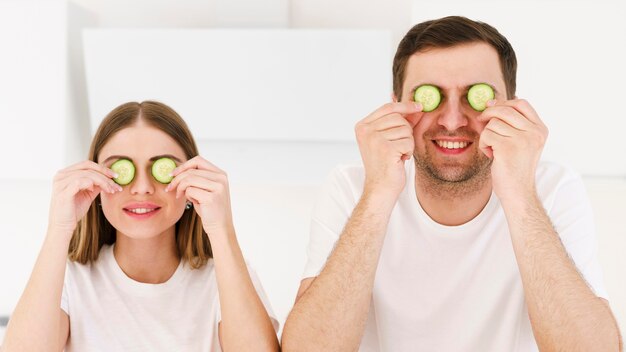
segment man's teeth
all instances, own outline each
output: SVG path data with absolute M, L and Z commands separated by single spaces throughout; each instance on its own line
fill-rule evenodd
M 128 209 L 128 211 L 138 214 L 142 214 L 154 211 L 157 209 L 155 208 L 150 209 L 148 208 L 138 208 L 134 209 Z
M 458 149 L 468 147 L 466 146 L 470 143 L 468 142 L 462 142 L 454 141 L 456 142 L 448 141 L 436 141 L 439 147 L 445 148 L 448 149 Z

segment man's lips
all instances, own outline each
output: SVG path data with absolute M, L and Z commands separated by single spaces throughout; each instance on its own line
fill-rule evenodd
M 435 139 L 431 141 L 435 144 L 437 150 L 441 151 L 441 152 L 449 155 L 460 154 L 467 150 L 468 148 L 473 142 L 466 139 Z

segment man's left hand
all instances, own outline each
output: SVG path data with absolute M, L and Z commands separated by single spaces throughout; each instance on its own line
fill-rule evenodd
M 491 171 L 494 191 L 503 203 L 536 194 L 535 183 L 535 176 L 536 168 L 548 135 L 548 130 L 534 109 L 527 101 L 519 99 L 504 101 L 490 101 L 487 108 L 477 117 L 481 121 L 488 121 L 480 137 L 479 146 L 480 150 L 493 160 Z

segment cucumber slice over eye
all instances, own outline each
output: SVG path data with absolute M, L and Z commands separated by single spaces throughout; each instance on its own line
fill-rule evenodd
M 114 182 L 120 185 L 126 185 L 130 183 L 134 179 L 135 173 L 135 167 L 131 160 L 125 159 L 121 159 L 114 162 L 110 167 L 114 172 L 118 174 L 118 178 L 113 178 Z
M 153 163 L 151 170 L 153 176 L 159 183 L 167 184 L 171 182 L 173 178 L 170 174 L 176 167 L 175 162 L 170 158 L 165 157 L 157 160 Z
M 492 87 L 483 83 L 472 85 L 467 94 L 468 101 L 473 109 L 477 111 L 484 111 L 487 106 L 487 102 L 494 99 L 495 95 L 494 91 Z
M 414 101 L 421 104 L 423 112 L 429 112 L 435 110 L 439 105 L 441 101 L 441 95 L 438 87 L 431 85 L 420 85 L 415 91 L 414 96 Z

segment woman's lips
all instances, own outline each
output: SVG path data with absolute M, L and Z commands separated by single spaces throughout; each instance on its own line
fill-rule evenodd
M 158 207 L 156 208 L 135 208 L 129 209 L 125 208 L 123 209 L 124 213 L 132 218 L 140 220 L 141 219 L 146 219 L 156 215 L 160 210 L 162 208 Z

